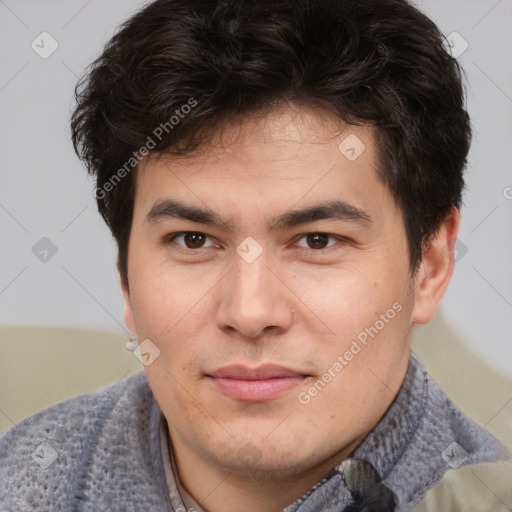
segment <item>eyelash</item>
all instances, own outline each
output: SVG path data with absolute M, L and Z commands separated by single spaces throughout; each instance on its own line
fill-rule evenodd
M 205 233 L 193 231 L 182 231 L 184 232 L 179 232 L 168 235 L 164 238 L 164 244 L 175 243 L 174 240 L 179 237 L 189 234 L 193 234 L 202 235 L 208 239 L 212 238 L 205 234 Z M 326 235 L 331 239 L 335 239 L 344 244 L 348 241 L 343 237 L 334 235 L 329 233 L 319 232 L 309 232 L 300 236 L 296 241 L 300 241 L 310 235 Z M 301 247 L 297 250 L 301 252 L 305 251 L 311 254 L 320 255 L 332 249 L 336 244 L 320 249 L 316 249 Z M 206 252 L 208 248 L 203 248 L 193 249 L 184 247 L 178 244 L 176 244 L 179 250 L 189 254 L 193 253 L 200 254 Z

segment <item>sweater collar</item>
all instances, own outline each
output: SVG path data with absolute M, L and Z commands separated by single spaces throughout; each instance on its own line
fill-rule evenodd
M 492 461 L 505 457 L 505 450 L 497 440 L 467 417 L 451 402 L 428 373 L 425 367 L 415 355 L 411 354 L 406 376 L 398 394 L 386 413 L 374 429 L 354 451 L 348 459 L 361 459 L 370 463 L 379 475 L 383 484 L 395 494 L 397 501 L 396 512 L 407 511 L 422 498 L 429 489 L 439 482 L 447 470 L 464 465 Z M 345 460 L 325 478 L 305 495 L 282 512 L 312 512 L 319 509 L 325 512 L 341 512 L 354 502 L 345 482 L 345 474 L 350 466 L 350 460 Z

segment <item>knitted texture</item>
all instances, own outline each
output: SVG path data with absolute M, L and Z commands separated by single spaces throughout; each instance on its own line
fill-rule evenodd
M 113 512 L 170 511 L 171 507 L 164 478 L 158 432 L 159 409 L 142 372 L 111 387 L 58 404 L 23 421 L 0 438 L 0 512 L 23 512 L 27 511 L 52 512 L 76 512 L 80 511 Z M 57 453 L 57 459 L 45 469 L 44 459 L 37 461 L 38 447 L 47 442 Z
M 397 512 L 406 512 L 424 496 L 426 492 L 442 478 L 445 472 L 453 467 L 501 459 L 505 458 L 506 454 L 504 448 L 494 437 L 463 414 L 447 397 L 428 373 L 425 366 L 412 354 L 405 382 L 397 398 L 374 430 L 354 452 L 353 457 L 369 461 L 380 475 L 383 484 L 394 491 L 398 499 Z
M 155 512 L 172 512 L 163 466 L 159 435 L 161 412 L 148 385 L 145 374 L 141 373 L 95 393 L 80 396 L 47 409 L 25 420 L 0 437 L 0 512 L 54 511 L 73 512 L 136 512 L 148 510 Z M 441 455 L 455 441 L 467 454 L 461 462 L 465 464 L 496 460 L 504 456 L 501 445 L 489 434 L 463 415 L 441 391 L 415 356 L 411 356 L 408 372 L 400 393 L 377 426 L 354 452 L 352 458 L 370 462 L 385 486 L 398 498 L 396 512 L 407 512 L 450 468 Z M 345 461 L 301 499 L 286 508 L 286 512 L 340 512 L 355 502 L 343 479 L 349 462 Z
M 346 507 L 343 512 L 394 512 L 396 505 L 396 499 L 394 493 L 382 483 L 380 477 L 374 467 L 368 462 L 360 459 L 350 458 L 344 468 L 343 474 L 345 483 L 351 493 L 354 503 Z

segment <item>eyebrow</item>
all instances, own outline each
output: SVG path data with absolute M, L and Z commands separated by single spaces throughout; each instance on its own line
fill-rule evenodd
M 266 224 L 269 231 L 276 231 L 322 220 L 333 220 L 356 223 L 368 228 L 373 222 L 371 216 L 365 211 L 345 201 L 337 200 L 333 201 L 324 201 L 312 206 L 301 209 L 288 211 L 273 218 Z M 233 230 L 232 221 L 224 220 L 212 211 L 198 207 L 184 204 L 178 201 L 168 199 L 159 202 L 152 207 L 146 217 L 146 221 L 153 224 L 168 218 L 182 219 L 219 228 L 226 228 Z

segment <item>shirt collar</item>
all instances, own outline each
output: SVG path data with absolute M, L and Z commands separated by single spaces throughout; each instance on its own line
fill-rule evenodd
M 206 512 L 183 487 L 179 478 L 176 466 L 172 445 L 168 442 L 169 438 L 167 423 L 163 414 L 161 414 L 160 431 L 161 450 L 165 477 L 172 506 L 175 512 Z

